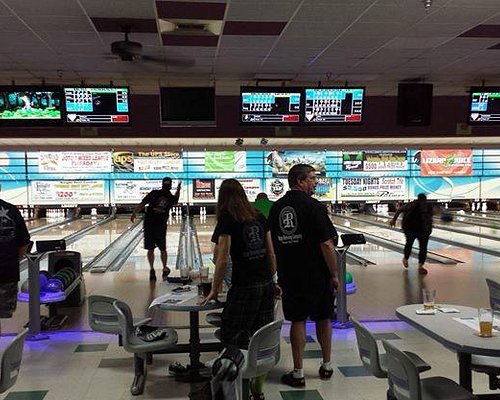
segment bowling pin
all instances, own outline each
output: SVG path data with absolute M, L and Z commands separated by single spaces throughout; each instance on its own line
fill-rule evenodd
M 487 211 L 487 202 L 483 202 L 481 210 L 483 211 Z
M 448 209 L 448 203 L 445 203 L 445 209 Z

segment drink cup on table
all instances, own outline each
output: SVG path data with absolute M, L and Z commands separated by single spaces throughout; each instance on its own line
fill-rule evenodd
M 200 279 L 203 280 L 207 280 L 209 275 L 209 268 L 207 267 L 202 267 L 199 269 L 200 273 Z
M 491 337 L 492 335 L 493 314 L 491 309 L 484 308 L 480 308 L 478 311 L 479 327 L 479 335 L 483 337 Z
M 202 295 L 205 297 L 207 297 L 210 293 L 212 289 L 212 282 L 208 280 L 202 280 L 201 284 L 202 290 Z
M 189 276 L 189 268 L 185 268 L 184 267 L 180 268 L 180 274 L 181 278 L 187 279 Z
M 423 305 L 424 310 L 430 310 L 434 309 L 434 304 L 435 300 L 436 290 L 432 289 L 422 289 Z

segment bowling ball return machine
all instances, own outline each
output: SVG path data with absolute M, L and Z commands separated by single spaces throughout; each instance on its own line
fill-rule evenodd
M 341 238 L 343 246 L 336 248 L 337 262 L 337 271 L 339 279 L 339 286 L 336 295 L 336 311 L 335 320 L 331 322 L 334 329 L 348 329 L 352 327 L 352 323 L 349 319 L 349 316 L 347 310 L 347 294 L 353 291 L 347 283 L 346 274 L 346 254 L 351 245 L 356 245 L 365 244 L 366 240 L 363 234 L 341 234 Z
M 36 252 L 31 252 L 31 247 L 26 256 L 28 263 L 28 292 L 21 291 L 18 295 L 18 302 L 29 302 L 29 321 L 27 325 L 29 330 L 26 340 L 33 341 L 44 340 L 50 337 L 41 331 L 60 329 L 68 317 L 57 313 L 58 305 L 77 306 L 82 304 L 85 298 L 85 287 L 81 267 L 81 253 L 66 251 L 66 244 L 64 240 L 47 240 L 36 242 Z M 49 272 L 40 275 L 40 261 L 48 255 Z M 48 305 L 49 316 L 40 316 L 40 304 Z M 53 277 L 47 279 L 46 274 Z M 40 287 L 42 282 L 44 286 Z

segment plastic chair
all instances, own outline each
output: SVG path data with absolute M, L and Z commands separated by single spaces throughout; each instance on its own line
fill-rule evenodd
M 248 350 L 241 350 L 245 357 L 245 361 L 240 372 L 243 380 L 243 398 L 247 398 L 249 391 L 249 380 L 263 375 L 271 371 L 276 366 L 280 359 L 280 348 L 281 328 L 284 320 L 276 320 L 262 327 L 257 331 L 253 335 L 250 339 Z
M 487 374 L 489 378 L 489 386 L 490 390 L 500 389 L 500 357 L 496 357 L 477 355 L 471 355 L 471 369 L 474 371 Z M 488 287 L 489 293 L 490 306 L 493 311 L 500 313 L 500 283 L 497 282 L 490 279 L 486 279 Z
M 103 333 L 116 334 L 119 336 L 119 344 L 121 347 L 122 343 L 121 330 L 118 321 L 118 315 L 113 305 L 115 301 L 119 301 L 119 300 L 110 296 L 100 295 L 92 295 L 88 297 L 88 315 L 89 325 L 92 330 Z M 133 324 L 136 327 L 143 325 L 151 321 L 151 318 L 143 318 L 141 319 L 134 319 Z
M 29 330 L 25 329 L 18 334 L 15 338 L 6 348 L 1 357 L 0 386 L 0 393 L 5 392 L 13 386 L 17 380 L 22 359 L 24 342 Z
M 129 307 L 126 303 L 119 301 L 115 301 L 113 305 L 118 317 L 118 322 L 120 327 L 124 349 L 129 352 L 134 354 L 134 362 L 135 376 L 131 388 L 131 395 L 139 395 L 144 392 L 146 377 L 146 369 L 145 362 L 148 358 L 148 354 L 165 350 L 170 349 L 176 345 L 178 339 L 177 332 L 173 329 L 168 328 L 164 338 L 156 341 L 150 342 L 145 341 L 136 334 L 136 329 L 134 325 L 132 313 Z
M 355 330 L 360 358 L 366 369 L 378 378 L 387 378 L 387 354 L 384 353 L 380 354 L 376 340 L 372 333 L 369 331 L 356 320 L 352 318 L 351 319 Z M 405 351 L 405 353 L 412 361 L 419 372 L 424 372 L 429 370 L 432 368 L 426 362 L 413 352 Z
M 397 400 L 470 400 L 478 398 L 452 380 L 444 377 L 433 377 L 421 379 L 418 371 L 411 358 L 405 353 L 399 350 L 388 341 L 382 340 L 387 356 L 387 363 L 389 384 L 393 394 Z

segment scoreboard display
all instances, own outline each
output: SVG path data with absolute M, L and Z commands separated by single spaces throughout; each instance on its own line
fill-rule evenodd
M 284 88 L 245 87 L 241 87 L 241 124 L 246 125 L 298 125 L 301 121 L 301 107 L 302 89 Z
M 362 122 L 362 118 L 364 95 L 364 88 L 306 88 L 305 91 L 304 124 L 322 124 L 326 125 L 331 124 L 358 124 Z
M 66 123 L 71 124 L 106 124 L 110 125 L 117 124 L 125 124 L 129 123 L 129 89 L 109 87 L 105 88 L 81 88 L 64 88 L 64 94 L 66 110 Z

